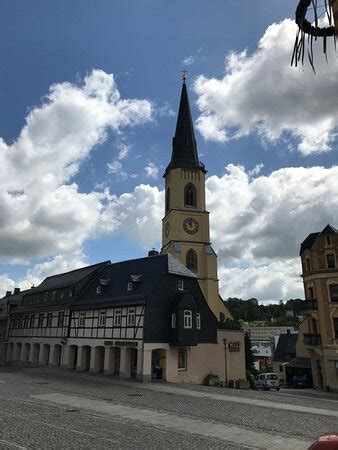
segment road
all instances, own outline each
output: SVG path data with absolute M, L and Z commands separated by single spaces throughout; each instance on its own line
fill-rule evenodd
M 123 381 L 106 376 L 47 368 L 29 367 L 0 367 L 0 449 L 106 449 L 110 448 L 139 449 L 219 449 L 305 449 L 321 434 L 338 429 L 338 395 L 311 391 L 283 390 L 279 392 L 250 391 L 159 383 L 140 383 Z

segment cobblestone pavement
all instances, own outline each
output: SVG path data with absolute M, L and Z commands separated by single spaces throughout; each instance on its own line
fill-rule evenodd
M 141 449 L 164 448 L 223 448 L 232 449 L 265 448 L 305 448 L 320 435 L 326 432 L 338 430 L 338 396 L 307 391 L 281 391 L 277 393 L 210 388 L 201 386 L 164 384 L 142 384 L 124 381 L 106 376 L 44 368 L 22 368 L 9 367 L 0 369 L 0 449 L 30 448 L 35 449 L 116 448 Z M 321 409 L 324 414 L 308 413 L 309 408 Z M 297 411 L 288 411 L 288 405 L 297 405 Z M 272 445 L 267 444 L 270 438 Z

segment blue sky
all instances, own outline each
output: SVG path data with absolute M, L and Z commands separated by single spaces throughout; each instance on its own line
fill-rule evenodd
M 51 85 L 67 82 L 79 86 L 94 68 L 113 75 L 122 98 L 148 100 L 152 104 L 154 113 L 151 120 L 136 126 L 126 126 L 120 135 L 108 129 L 106 138 L 81 159 L 80 167 L 66 183 L 77 183 L 79 192 L 88 193 L 101 190 L 98 185 L 109 187 L 111 195 L 119 196 L 130 192 L 143 183 L 162 189 L 163 183 L 161 176 L 171 154 L 171 141 L 174 131 L 181 84 L 180 75 L 186 57 L 194 62 L 187 65 L 190 101 L 195 121 L 203 114 L 203 108 L 196 104 L 209 88 L 203 84 L 204 93 L 193 85 L 198 78 L 222 80 L 225 74 L 225 57 L 231 52 L 239 53 L 246 49 L 248 58 L 257 51 L 258 42 L 271 24 L 283 22 L 285 18 L 293 18 L 296 0 L 255 0 L 240 2 L 232 0 L 215 0 L 208 2 L 197 0 L 181 1 L 81 0 L 36 0 L 32 1 L 2 0 L 0 19 L 0 50 L 2 62 L 0 70 L 0 135 L 8 145 L 15 142 L 24 126 L 28 112 L 44 103 Z M 334 141 L 329 151 L 300 152 L 296 149 L 299 138 L 290 125 L 278 139 L 263 139 L 259 133 L 251 129 L 240 138 L 223 141 L 207 138 L 201 127 L 196 133 L 201 160 L 206 164 L 209 176 L 214 175 L 222 179 L 227 165 L 243 166 L 248 172 L 260 163 L 259 176 L 269 176 L 280 168 L 308 168 L 319 166 L 330 170 L 338 160 Z M 91 233 L 81 243 L 82 260 L 91 263 L 106 259 L 117 260 L 145 255 L 145 246 L 140 242 L 125 232 Z M 10 280 L 21 281 L 36 264 L 48 261 L 61 251 L 52 251 L 39 256 L 35 255 L 19 263 L 3 254 L 0 270 Z M 122 143 L 129 148 L 128 156 L 121 161 L 126 177 L 107 171 L 107 164 L 118 158 L 118 146 Z M 224 269 L 240 270 L 248 266 L 247 261 L 238 259 L 224 261 Z M 222 227 L 218 225 L 216 241 L 225 254 L 232 245 L 222 243 Z M 302 81 L 299 75 L 299 102 L 309 94 L 305 85 L 302 93 Z M 157 177 L 148 176 L 144 168 L 150 165 L 159 169 Z M 276 260 L 263 258 L 256 267 L 260 268 Z M 208 107 L 214 117 L 220 113 L 209 101 Z M 311 86 L 312 75 L 305 68 L 307 83 Z M 241 192 L 231 197 L 233 202 L 241 199 Z M 245 294 L 245 290 L 235 287 L 235 294 Z M 223 230 L 225 235 L 231 227 L 228 223 Z M 297 256 L 294 246 L 294 256 L 286 255 L 294 261 Z M 283 291 L 291 296 L 292 288 Z M 152 244 L 158 245 L 159 234 Z M 310 224 L 303 232 L 312 231 Z M 281 81 L 276 79 L 276 90 Z M 267 63 L 264 74 L 270 70 Z M 278 110 L 278 102 L 272 109 Z M 257 118 L 258 124 L 265 119 Z M 293 292 L 300 293 L 298 286 Z M 222 107 L 227 110 L 226 101 Z

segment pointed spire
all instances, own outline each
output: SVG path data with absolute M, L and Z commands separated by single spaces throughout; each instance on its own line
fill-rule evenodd
M 167 168 L 166 174 L 170 168 L 179 167 L 183 167 L 202 168 L 199 162 L 195 137 L 188 96 L 186 82 L 186 73 L 184 70 L 182 77 L 183 81 L 180 102 L 176 127 L 175 136 L 173 139 L 173 148 L 171 161 Z

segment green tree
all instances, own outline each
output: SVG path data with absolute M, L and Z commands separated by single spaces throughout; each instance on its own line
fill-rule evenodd
M 249 336 L 247 332 L 245 334 L 245 341 L 244 339 L 245 347 L 245 356 L 246 366 L 246 370 L 251 371 L 249 372 L 253 374 L 255 372 L 254 363 L 254 355 L 251 348 L 251 341 Z

